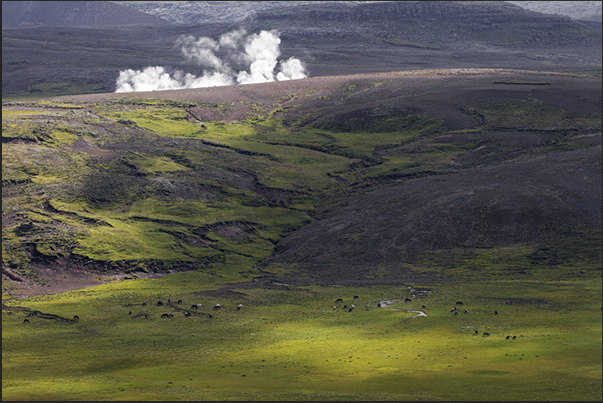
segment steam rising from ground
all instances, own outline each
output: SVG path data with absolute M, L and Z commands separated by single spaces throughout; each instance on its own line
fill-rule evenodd
M 140 70 L 129 69 L 121 71 L 116 83 L 116 92 L 128 92 L 182 89 L 257 83 L 307 78 L 305 67 L 299 59 L 292 57 L 286 60 L 278 60 L 280 53 L 280 39 L 276 31 L 262 31 L 258 34 L 247 35 L 244 30 L 237 30 L 222 35 L 217 41 L 208 37 L 196 38 L 190 35 L 182 35 L 176 41 L 174 46 L 179 48 L 186 59 L 197 64 L 202 70 L 202 74 L 198 76 L 176 69 L 170 70 L 160 66 L 150 66 Z

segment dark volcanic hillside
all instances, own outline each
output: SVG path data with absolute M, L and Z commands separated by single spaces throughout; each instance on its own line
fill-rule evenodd
M 553 262 L 561 261 L 558 242 L 564 242 L 561 234 L 582 236 L 582 228 L 601 228 L 601 137 L 582 138 L 577 146 L 586 148 L 505 162 L 471 170 L 407 180 L 365 193 L 361 191 L 339 203 L 330 206 L 320 215 L 320 219 L 287 237 L 277 247 L 271 264 L 289 264 L 296 267 L 295 276 L 303 275 L 316 280 L 328 279 L 339 283 L 377 277 L 395 279 L 408 276 L 408 268 L 437 251 L 448 251 L 447 259 L 436 261 L 443 268 L 452 267 L 460 262 L 450 258 L 465 251 L 536 245 L 549 252 Z M 526 144 L 541 141 L 538 134 L 522 133 L 502 135 L 490 144 L 498 148 L 511 141 Z M 590 244 L 593 261 L 599 258 L 594 237 Z
M 391 93 L 363 87 L 360 80 L 350 80 L 357 88 L 357 96 L 352 95 L 342 104 L 314 109 L 302 106 L 296 113 L 304 124 L 346 132 L 387 130 L 388 124 L 380 123 L 410 111 L 437 116 L 447 123 L 448 134 L 376 149 L 367 165 L 411 155 L 411 160 L 403 158 L 405 169 L 395 168 L 385 173 L 380 181 L 363 182 L 346 189 L 340 202 L 329 205 L 318 214 L 315 222 L 286 237 L 278 245 L 269 265 L 293 265 L 296 269 L 295 276 L 345 282 L 352 279 L 395 278 L 408 275 L 408 268 L 432 258 L 435 251 L 447 250 L 445 259 L 434 261 L 446 268 L 459 263 L 458 256 L 473 250 L 538 245 L 554 260 L 565 254 L 559 244 L 572 239 L 582 239 L 589 259 L 600 260 L 601 201 L 602 197 L 601 134 L 598 128 L 586 135 L 579 135 L 560 121 L 588 114 L 599 115 L 602 104 L 600 83 L 593 87 L 580 80 L 547 78 L 543 81 L 526 79 L 521 75 L 497 79 L 488 74 L 483 77 L 472 77 L 416 82 Z M 451 153 L 444 164 L 423 164 L 437 153 Z M 528 122 L 516 116 L 541 115 L 536 121 Z M 454 151 L 457 147 L 465 149 L 457 155 Z M 414 166 L 413 160 L 425 162 Z
M 147 14 L 107 1 L 2 1 L 2 27 L 31 26 L 40 25 L 44 26 L 61 27 L 104 26 L 135 25 L 160 25 L 169 23 L 161 18 Z
M 37 102 L 6 102 L 3 106 L 3 263 L 7 275 L 42 279 L 57 289 L 70 286 L 59 281 L 62 275 L 89 278 L 108 273 L 158 274 L 191 269 L 251 276 L 262 270 L 286 280 L 313 282 L 403 282 L 430 272 L 444 278 L 457 267 L 485 271 L 493 258 L 513 271 L 561 267 L 571 271 L 601 269 L 601 79 L 591 76 L 492 69 L 451 69 L 312 78 L 279 82 L 187 90 L 69 96 Z

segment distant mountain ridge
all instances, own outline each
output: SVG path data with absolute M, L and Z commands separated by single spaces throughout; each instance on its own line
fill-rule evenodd
M 300 1 L 200 1 L 115 1 L 115 3 L 122 4 L 140 11 L 157 16 L 175 23 L 184 24 L 196 24 L 212 22 L 232 22 L 241 21 L 258 12 L 285 7 L 303 6 L 316 3 L 343 5 L 356 5 L 366 3 L 383 3 L 387 1 L 307 1 Z M 457 3 L 510 3 L 526 9 L 542 13 L 568 16 L 574 20 L 595 21 L 602 21 L 601 1 L 506 1 L 502 2 L 480 1 L 465 1 Z M 409 3 L 414 1 L 403 1 Z
M 141 1 L 114 1 L 117 3 L 151 15 L 157 16 L 178 24 L 197 24 L 221 22 L 230 23 L 241 21 L 255 13 L 276 8 L 307 5 L 312 4 L 316 5 L 317 1 L 280 1 L 179 1 L 169 2 Z M 357 3 L 352 1 L 344 1 L 340 2 L 328 1 L 319 3 Z
M 479 43 L 481 47 L 544 47 L 575 44 L 600 44 L 600 35 L 587 29 L 565 16 L 549 15 L 527 10 L 504 1 L 480 2 L 424 1 L 395 1 L 391 2 L 370 2 L 350 4 L 338 4 L 334 2 L 321 2 L 310 8 L 290 6 L 265 10 L 244 22 L 254 29 L 277 29 L 284 39 L 308 41 L 317 38 L 333 40 L 348 39 L 355 36 L 364 40 L 371 38 L 389 41 L 393 45 L 459 49 L 472 47 Z
M 159 17 L 141 12 L 109 1 L 2 1 L 2 27 L 32 26 L 72 27 L 95 26 L 138 25 L 148 25 L 169 24 L 169 22 Z
M 190 25 L 209 23 L 235 23 L 254 17 L 257 13 L 289 7 L 297 7 L 331 5 L 347 8 L 373 3 L 392 3 L 388 1 L 275 1 L 169 1 L 165 2 L 147 1 L 2 1 L 2 27 L 35 25 L 76 27 L 83 26 L 147 25 L 172 23 Z M 536 12 L 570 17 L 575 20 L 600 22 L 602 19 L 601 2 L 597 1 L 508 1 L 494 2 L 472 1 L 452 2 L 468 5 L 475 3 L 508 3 Z M 431 3 L 423 1 L 405 1 L 401 3 Z

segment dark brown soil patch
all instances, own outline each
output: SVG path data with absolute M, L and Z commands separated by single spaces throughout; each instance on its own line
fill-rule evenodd
M 246 298 L 246 294 L 241 292 L 233 291 L 225 287 L 223 287 L 217 290 L 201 291 L 194 293 L 197 295 L 209 297 L 224 298 Z

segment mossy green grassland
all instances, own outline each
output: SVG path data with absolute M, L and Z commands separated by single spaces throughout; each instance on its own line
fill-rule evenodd
M 411 72 L 311 79 L 224 88 L 134 94 L 105 94 L 3 102 L 3 400 L 601 400 L 601 145 L 600 77 L 513 71 L 472 70 Z M 82 274 L 98 280 L 97 285 L 63 292 L 43 292 Z M 496 207 L 511 198 L 526 207 L 527 213 L 502 215 Z M 461 197 L 428 190 L 432 180 L 443 193 L 450 184 L 467 186 Z M 541 179 L 559 172 L 569 166 L 575 174 L 560 175 L 558 186 Z M 413 198 L 403 192 L 437 195 L 438 204 Z M 442 222 L 459 227 L 459 233 L 437 231 Z M 513 188 L 496 175 L 518 176 Z M 401 227 L 417 235 L 403 244 Z M 411 221 L 427 207 L 430 220 Z M 23 297 L 23 284 L 37 287 L 38 291 Z M 395 190 L 398 199 L 378 196 Z M 503 185 L 483 185 L 488 178 Z M 537 224 L 525 214 L 541 217 Z
M 231 295 L 215 295 L 202 292 L 220 286 L 214 277 L 195 272 L 174 274 L 153 280 L 125 280 L 88 289 L 31 298 L 11 304 L 70 318 L 77 312 L 80 321 L 62 321 L 30 317 L 30 323 L 24 324 L 22 314 L 6 310 L 3 319 L 3 398 L 9 400 L 497 400 L 598 400 L 601 392 L 601 357 L 600 276 L 588 276 L 542 280 L 532 276 L 474 281 L 458 276 L 459 283 L 430 286 L 431 293 L 410 302 L 402 302 L 413 294 L 407 287 L 381 286 L 361 287 L 287 286 L 233 289 Z M 184 303 L 159 307 L 154 303 L 169 296 Z M 200 302 L 202 315 L 184 316 L 183 311 Z M 351 313 L 339 304 L 333 309 L 334 301 L 340 297 L 356 307 Z M 458 316 L 448 311 L 459 301 Z M 377 303 L 388 300 L 388 308 L 377 308 Z M 217 303 L 224 305 L 220 311 L 210 310 Z M 174 318 L 160 318 L 163 313 L 173 313 Z M 421 310 L 428 316 L 413 317 Z

